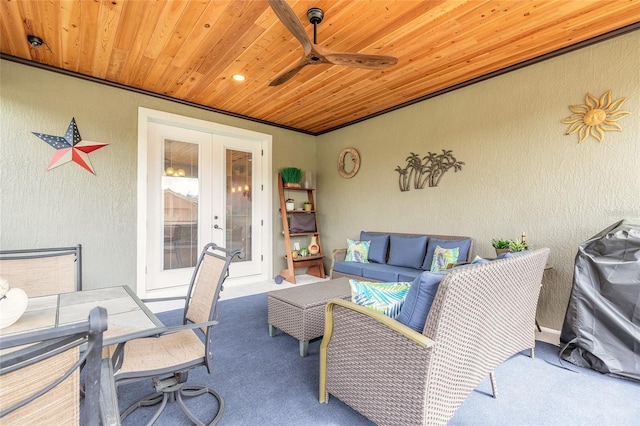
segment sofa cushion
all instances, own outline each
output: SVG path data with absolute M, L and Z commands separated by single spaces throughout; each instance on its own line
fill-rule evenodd
M 454 264 L 458 263 L 459 247 L 451 248 L 443 248 L 439 246 L 436 246 L 430 271 L 435 272 L 446 270 L 450 264 Z
M 398 272 L 398 281 L 402 282 L 406 281 L 411 283 L 417 277 L 424 271 L 420 269 L 400 267 L 395 267 Z
M 426 270 L 430 270 L 432 265 L 434 252 L 437 246 L 444 248 L 450 249 L 458 247 L 459 249 L 458 258 L 458 262 L 462 262 L 466 261 L 471 244 L 471 239 L 447 240 L 435 238 L 430 238 L 428 242 L 426 254 L 421 269 Z
M 347 249 L 345 259 L 345 261 L 350 262 L 364 263 L 368 263 L 368 256 L 370 241 L 358 241 L 350 239 L 347 239 Z
M 427 241 L 428 237 L 424 235 L 413 236 L 409 235 L 390 234 L 390 238 L 389 259 L 387 263 L 390 265 L 401 266 L 419 269 L 422 265 L 427 247 Z
M 389 243 L 389 234 L 379 234 L 362 231 L 360 234 L 360 241 L 370 241 L 369 253 L 368 254 L 368 259 L 370 262 L 381 263 L 386 263 L 386 261 Z
M 369 278 L 385 282 L 399 282 L 399 272 L 400 268 L 385 264 L 369 263 L 364 266 L 361 271 L 361 277 Z
M 440 283 L 444 275 L 450 271 L 436 272 L 425 271 L 416 278 L 412 283 L 400 313 L 396 319 L 403 324 L 418 332 L 422 333 L 429 311 L 434 300 Z
M 353 262 L 340 261 L 342 262 L 335 262 L 333 267 L 334 271 L 357 276 L 362 276 L 362 269 L 363 265 L 370 265 L 368 264 L 364 264 Z
M 350 280 L 352 299 L 353 302 L 382 313 L 394 319 L 399 315 L 401 309 L 411 285 L 409 282 L 370 282 Z

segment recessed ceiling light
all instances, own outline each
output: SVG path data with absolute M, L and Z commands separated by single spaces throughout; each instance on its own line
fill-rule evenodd
M 231 77 L 235 80 L 238 81 L 243 81 L 245 80 L 245 76 L 240 74 L 235 74 Z

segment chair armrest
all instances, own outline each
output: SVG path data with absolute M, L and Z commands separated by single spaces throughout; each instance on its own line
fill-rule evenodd
M 327 373 L 340 375 L 345 383 L 353 380 L 361 386 L 368 386 L 365 380 L 377 381 L 370 372 L 388 368 L 389 359 L 400 357 L 407 353 L 412 354 L 401 362 L 413 376 L 420 376 L 420 370 L 425 368 L 426 351 L 430 351 L 435 342 L 422 334 L 381 313 L 345 300 L 336 299 L 327 303 L 325 313 L 325 333 L 320 349 L 320 402 L 328 402 L 327 384 L 330 379 Z M 369 364 L 360 368 L 369 370 L 369 374 L 364 371 L 363 377 L 358 376 L 357 368 L 349 367 L 349 371 L 342 371 L 338 373 L 332 373 L 328 370 L 331 365 L 331 357 L 342 360 L 351 360 L 362 359 L 362 356 L 380 365 Z M 393 383 L 385 383 L 385 386 L 394 387 Z M 378 383 L 371 383 L 373 388 Z M 354 375 L 346 378 L 345 375 Z M 336 349 L 332 349 L 333 343 Z
M 114 379 L 113 367 L 109 358 L 102 359 L 101 367 L 100 390 L 100 411 L 102 426 L 118 426 L 121 424 L 120 419 L 118 402 Z
M 343 261 L 346 257 L 347 248 L 341 248 L 339 249 L 334 249 L 332 253 L 332 260 L 334 263 Z
M 187 330 L 207 327 L 209 326 L 216 325 L 220 322 L 216 320 L 210 321 L 197 323 L 193 323 L 175 326 L 167 327 L 166 331 L 158 336 L 164 335 L 171 334 Z
M 390 317 L 374 310 L 343 299 L 336 299 L 328 302 L 325 308 L 325 332 L 324 336 L 326 340 L 330 340 L 333 330 L 333 310 L 334 306 L 338 305 L 368 317 L 382 324 L 388 328 L 402 335 L 422 347 L 431 347 L 436 343 L 431 339 Z
M 332 252 L 331 260 L 331 264 L 329 272 L 329 276 L 332 277 L 333 275 L 334 266 L 335 262 L 345 261 L 344 260 L 346 256 L 346 248 L 342 248 L 340 249 L 334 249 Z
M 160 302 L 178 300 L 185 300 L 187 296 L 175 296 L 173 297 L 152 298 L 140 299 L 145 303 L 149 303 Z

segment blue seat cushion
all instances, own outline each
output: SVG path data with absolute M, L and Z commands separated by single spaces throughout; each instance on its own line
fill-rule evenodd
M 430 309 L 434 300 L 441 281 L 445 274 L 450 271 L 434 272 L 425 271 L 418 276 L 412 283 L 403 305 L 396 320 L 418 332 L 422 333 Z
M 398 280 L 401 282 L 411 282 L 423 272 L 425 272 L 420 269 L 409 268 L 399 267 L 395 267 L 398 271 Z
M 420 269 L 428 271 L 431 269 L 434 253 L 437 246 L 438 246 L 444 249 L 451 249 L 458 248 L 458 262 L 464 262 L 468 259 L 468 254 L 471 244 L 471 239 L 447 240 L 435 238 L 430 238 L 427 246 L 426 255 Z
M 389 243 L 389 234 L 379 234 L 363 231 L 362 231 L 360 235 L 360 241 L 370 241 L 370 245 L 368 254 L 368 258 L 369 262 L 380 263 L 386 263 L 386 261 Z
M 362 273 L 362 277 L 369 278 L 385 282 L 399 282 L 399 272 L 400 268 L 392 266 L 385 264 L 369 263 L 367 264 L 363 264 Z
M 423 263 L 425 257 L 425 253 L 427 249 L 427 241 L 428 237 L 425 235 L 420 235 L 416 236 L 408 235 L 391 234 L 390 239 L 389 258 L 387 264 L 392 265 L 420 269 Z
M 341 272 L 347 274 L 358 276 L 362 276 L 362 266 L 366 264 L 355 262 L 340 261 L 342 262 L 334 262 L 334 271 Z

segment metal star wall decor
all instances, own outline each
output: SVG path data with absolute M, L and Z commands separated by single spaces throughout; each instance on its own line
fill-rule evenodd
M 88 171 L 95 175 L 95 172 L 90 162 L 88 154 L 109 144 L 89 141 L 83 141 L 79 133 L 75 118 L 72 119 L 64 136 L 56 136 L 33 132 L 32 133 L 57 150 L 56 151 L 47 166 L 47 171 L 64 164 L 73 161 Z

